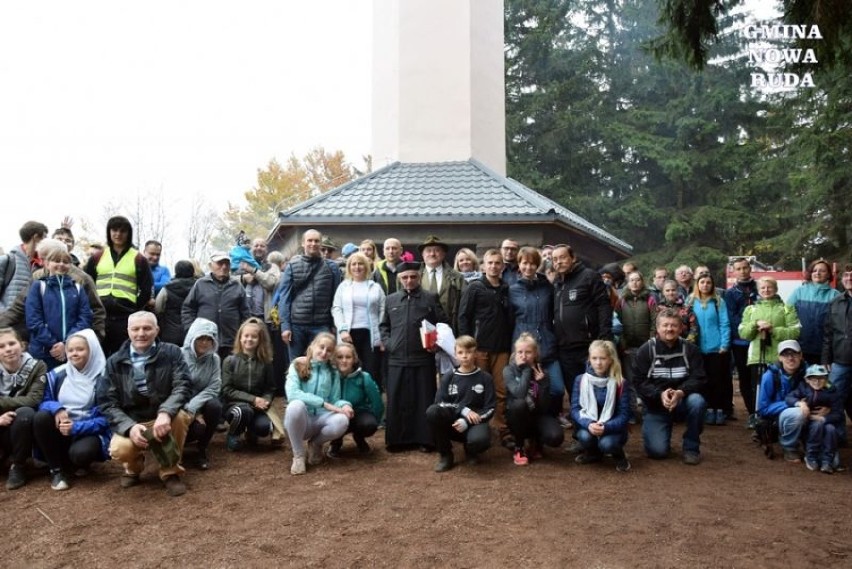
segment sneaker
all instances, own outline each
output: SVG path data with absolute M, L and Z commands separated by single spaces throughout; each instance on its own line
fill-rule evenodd
M 447 454 L 441 454 L 439 460 L 434 469 L 434 471 L 439 473 L 448 471 L 452 469 L 454 465 L 454 457 L 452 453 Z
M 704 421 L 706 425 L 715 425 L 717 418 L 717 411 L 714 409 L 706 409 Z
M 783 457 L 786 462 L 793 463 L 801 463 L 801 457 L 798 451 L 785 449 L 783 451 Z
M 697 465 L 701 462 L 701 457 L 699 453 L 695 452 L 684 452 L 682 458 L 683 463 L 692 466 Z
M 341 458 L 341 445 L 330 444 L 326 450 L 325 454 L 328 458 L 333 459 L 337 459 Z
M 356 445 L 359 453 L 363 454 L 367 454 L 371 452 L 371 448 L 369 444 L 366 440 L 362 439 L 356 439 Z
M 805 461 L 805 465 L 808 470 L 813 471 L 817 471 L 819 468 L 819 464 L 814 460 L 806 457 Z
M 61 470 L 56 470 L 50 472 L 50 481 L 52 490 L 61 491 L 66 490 L 70 487 L 67 480 Z
M 300 456 L 294 456 L 291 467 L 291 475 L 302 475 L 306 473 L 306 467 L 305 458 Z
M 27 481 L 24 466 L 13 464 L 9 470 L 6 486 L 7 490 L 15 490 L 25 485 Z
M 226 446 L 227 450 L 232 452 L 237 451 L 242 449 L 242 443 L 238 435 L 228 434 L 226 440 Z
M 750 414 L 747 421 L 746 426 L 747 429 L 754 430 L 756 427 L 759 421 L 758 416 L 755 414 Z
M 829 474 L 833 474 L 834 470 L 831 464 L 827 463 L 824 463 L 820 469 L 821 472 L 824 473 Z
M 621 457 L 616 459 L 616 470 L 619 472 L 628 472 L 631 468 L 631 464 L 625 454 Z
M 526 455 L 523 449 L 516 449 L 514 453 L 513 458 L 514 464 L 520 466 L 524 466 L 529 464 L 529 459 Z
M 715 425 L 719 426 L 723 426 L 726 424 L 727 420 L 727 415 L 721 410 L 716 410 L 716 418 Z
M 138 474 L 124 473 L 121 477 L 120 482 L 120 486 L 125 489 L 133 487 L 140 483 L 140 478 Z
M 324 459 L 323 449 L 323 445 L 312 441 L 308 443 L 308 458 L 307 463 L 313 466 L 318 465 L 322 463 Z
M 595 453 L 583 452 L 575 457 L 575 462 L 582 465 L 600 462 L 603 458 L 601 454 Z
M 186 493 L 187 489 L 184 483 L 178 475 L 170 475 L 165 478 L 164 483 L 168 496 L 175 497 L 180 496 Z
M 577 454 L 582 452 L 583 448 L 581 444 L 577 440 L 573 440 L 571 444 L 563 449 L 563 453 L 570 453 Z
M 206 449 L 199 449 L 197 454 L 196 463 L 197 467 L 201 470 L 208 470 L 210 467 L 209 459 L 206 452 Z

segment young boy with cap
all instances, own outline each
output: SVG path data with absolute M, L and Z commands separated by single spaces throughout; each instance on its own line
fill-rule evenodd
M 839 394 L 835 388 L 827 383 L 828 370 L 823 365 L 811 365 L 806 370 L 805 381 L 788 394 L 787 401 L 789 405 L 798 407 L 803 417 L 807 418 L 807 435 L 805 465 L 811 471 L 820 470 L 824 473 L 831 474 L 835 471 L 833 465 L 837 448 L 837 427 L 845 417 Z

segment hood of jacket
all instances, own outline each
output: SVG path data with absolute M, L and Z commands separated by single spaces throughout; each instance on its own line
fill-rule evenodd
M 213 322 L 204 318 L 197 318 L 191 325 L 184 340 L 184 344 L 182 349 L 188 362 L 202 360 L 207 357 L 210 357 L 217 352 L 219 347 L 218 336 L 218 326 Z M 213 338 L 213 347 L 211 351 L 199 357 L 195 354 L 194 345 L 195 340 L 202 336 L 207 336 Z

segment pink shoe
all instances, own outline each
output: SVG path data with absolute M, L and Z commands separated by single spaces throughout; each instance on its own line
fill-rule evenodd
M 530 459 L 526 455 L 523 449 L 517 449 L 514 453 L 513 458 L 514 464 L 520 466 L 528 465 Z

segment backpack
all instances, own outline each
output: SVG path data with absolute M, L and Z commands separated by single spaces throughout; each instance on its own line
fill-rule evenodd
M 688 374 L 689 371 L 689 361 L 686 352 L 686 341 L 680 339 L 681 348 L 681 352 L 674 353 L 670 354 L 658 355 L 656 349 L 656 338 L 653 338 L 651 345 L 651 360 L 652 364 L 649 368 L 647 375 L 648 378 L 651 378 L 655 366 L 654 364 L 658 359 L 666 361 L 676 358 L 682 358 Z
M 4 293 L 14 276 L 16 267 L 16 264 L 9 254 L 0 256 L 0 274 L 2 274 L 2 286 L 0 286 L 0 296 Z

